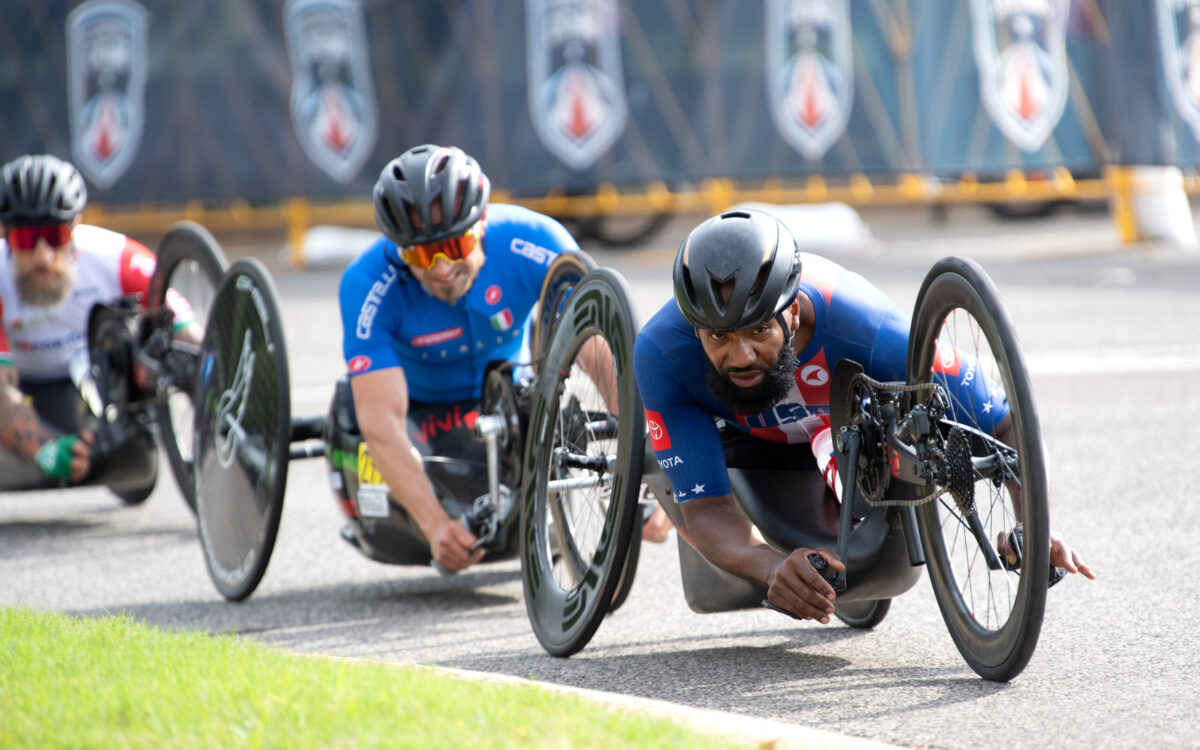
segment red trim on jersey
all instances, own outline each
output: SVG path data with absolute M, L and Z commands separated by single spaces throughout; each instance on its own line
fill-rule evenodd
M 653 450 L 658 451 L 671 450 L 671 440 L 666 428 L 662 417 L 660 413 L 656 411 L 645 409 L 645 413 L 647 425 L 647 429 L 650 436 Z
M 805 363 L 797 367 L 793 373 L 796 384 L 805 404 L 829 404 L 831 375 L 823 347 L 816 355 Z
M 119 264 L 119 284 L 123 295 L 137 294 L 140 304 L 144 306 L 149 297 L 150 284 L 153 276 L 156 264 L 156 258 L 153 253 L 140 243 L 130 238 L 126 238 L 126 244 L 121 253 Z

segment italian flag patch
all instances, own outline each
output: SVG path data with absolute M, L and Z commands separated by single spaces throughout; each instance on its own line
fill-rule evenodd
M 493 328 L 500 331 L 504 331 L 510 329 L 513 324 L 513 317 L 509 308 L 506 308 L 490 317 L 490 321 Z

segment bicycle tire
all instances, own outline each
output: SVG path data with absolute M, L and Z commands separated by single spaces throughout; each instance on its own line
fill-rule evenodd
M 598 267 L 595 261 L 583 251 L 564 252 L 556 257 L 548 269 L 539 294 L 537 309 L 532 319 L 531 344 L 531 351 L 535 369 L 540 372 L 540 363 L 545 357 L 556 322 L 560 316 L 571 291 L 585 275 Z
M 156 247 L 157 262 L 151 284 L 148 308 L 165 305 L 168 291 L 173 289 L 189 301 L 200 325 L 206 326 L 208 314 L 221 280 L 230 264 L 217 242 L 207 230 L 195 222 L 181 221 L 171 226 Z M 194 456 L 194 414 L 197 382 L 194 377 L 187 383 L 173 383 L 168 386 L 167 398 L 154 409 L 154 417 L 169 464 L 183 498 L 191 511 L 196 512 Z
M 892 599 L 867 600 L 847 602 L 835 602 L 834 614 L 838 619 L 851 628 L 868 630 L 875 627 L 884 619 L 890 608 Z
M 196 417 L 196 470 L 197 526 L 208 572 L 217 591 L 229 601 L 243 601 L 253 593 L 266 571 L 276 541 L 287 482 L 291 429 L 290 379 L 286 344 L 276 289 L 266 268 L 253 257 L 236 260 L 221 282 L 203 341 L 201 373 L 197 390 L 199 411 Z
M 966 511 L 948 493 L 918 508 L 918 522 L 936 600 L 955 645 L 972 669 L 987 680 L 1006 682 L 1022 672 L 1037 644 L 1044 615 L 1049 564 L 1049 531 L 1046 476 L 1040 429 L 1029 378 L 1009 316 L 989 275 L 974 261 L 950 257 L 936 263 L 926 277 L 917 298 L 908 349 L 908 383 L 928 383 L 938 378 L 934 369 L 941 368 L 965 384 L 978 374 L 987 385 L 984 412 L 998 402 L 995 386 L 1003 387 L 1007 402 L 1021 490 L 1019 508 L 1013 505 L 1010 484 L 981 478 L 976 471 Z M 987 565 L 987 547 L 1016 523 L 1019 517 L 1025 530 L 1025 548 L 1019 572 Z M 981 533 L 977 536 L 968 531 L 972 511 Z M 959 346 L 976 347 L 967 360 L 955 359 L 965 352 Z M 978 440 L 972 442 L 972 456 L 988 449 L 976 447 Z M 955 411 L 955 418 L 961 420 L 968 408 Z
M 538 380 L 530 415 L 520 519 L 520 556 L 526 607 L 537 640 L 549 654 L 563 658 L 574 654 L 588 643 L 613 602 L 628 562 L 637 513 L 644 450 L 645 420 L 632 369 L 632 347 L 637 330 L 624 279 L 606 268 L 587 274 L 567 301 L 549 343 L 542 377 Z M 614 381 L 600 384 L 617 401 L 616 420 L 584 366 L 583 356 L 594 362 L 601 344 L 606 347 Z M 551 486 L 552 481 L 588 481 L 600 476 L 599 487 L 566 488 Z M 566 467 L 566 453 L 593 459 L 592 468 Z

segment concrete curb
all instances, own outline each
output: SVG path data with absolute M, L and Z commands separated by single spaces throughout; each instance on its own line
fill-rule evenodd
M 900 747 L 876 741 L 840 735 L 835 733 L 776 721 L 713 710 L 693 708 L 660 700 L 637 697 L 531 680 L 506 675 L 434 666 L 427 668 L 455 677 L 488 683 L 528 685 L 563 694 L 576 696 L 608 708 L 670 720 L 700 733 L 723 736 L 735 741 L 755 744 L 765 750 L 884 750 Z

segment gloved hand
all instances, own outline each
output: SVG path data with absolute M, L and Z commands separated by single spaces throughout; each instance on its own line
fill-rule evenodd
M 38 451 L 35 461 L 40 471 L 49 478 L 61 481 L 70 480 L 77 481 L 85 476 L 90 466 L 90 442 L 87 435 L 69 434 L 46 441 Z

